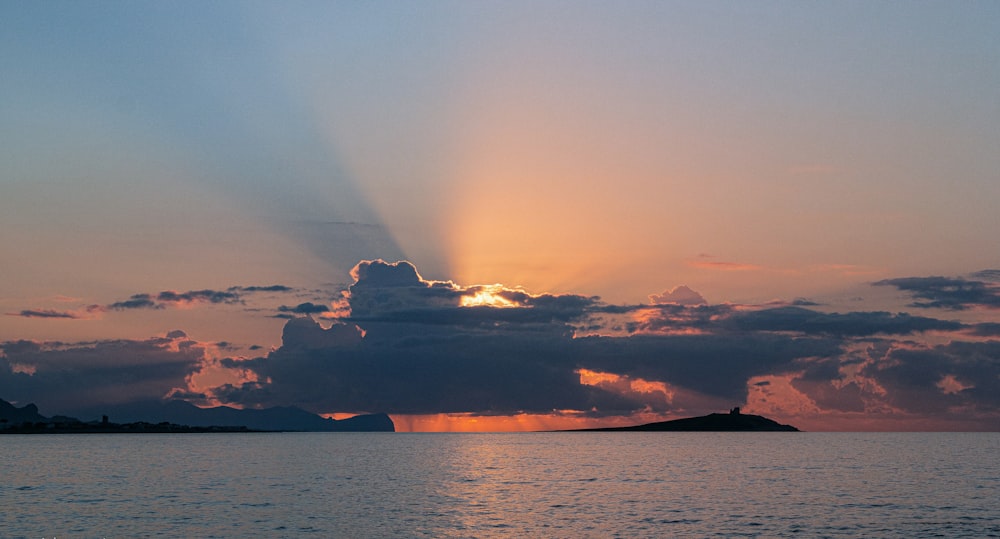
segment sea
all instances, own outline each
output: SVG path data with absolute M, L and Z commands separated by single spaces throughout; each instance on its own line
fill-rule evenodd
M 172 538 L 317 537 L 375 538 L 614 537 L 895 537 L 1000 538 L 1000 433 L 781 433 L 555 432 L 547 433 L 303 433 L 2 435 L 0 446 L 0 537 L 46 539 L 163 537 Z

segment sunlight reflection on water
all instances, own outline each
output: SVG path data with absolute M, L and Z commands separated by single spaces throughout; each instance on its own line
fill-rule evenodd
M 996 457 L 1000 434 L 708 433 L 545 433 L 489 434 L 287 433 L 271 434 L 83 435 L 3 436 L 6 458 L 0 465 L 3 537 L 298 537 L 306 534 L 321 537 L 664 537 L 916 536 L 1000 537 L 1000 466 Z

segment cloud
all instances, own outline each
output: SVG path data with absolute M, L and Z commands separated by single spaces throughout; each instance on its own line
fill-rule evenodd
M 628 333 L 672 333 L 698 331 L 706 331 L 721 318 L 731 316 L 738 307 L 726 304 L 716 305 L 683 305 L 671 303 L 663 304 L 615 307 L 605 309 L 613 312 L 634 313 L 635 319 L 626 322 L 624 326 Z
M 282 347 L 263 358 L 230 362 L 231 366 L 249 369 L 261 379 L 271 380 L 268 384 L 245 384 L 239 388 L 225 387 L 216 397 L 245 404 L 268 405 L 277 402 L 292 402 L 310 409 L 375 410 L 414 414 L 471 411 L 488 414 L 507 414 L 519 411 L 548 412 L 557 409 L 633 410 L 643 405 L 593 387 L 580 384 L 572 341 L 543 333 L 527 332 L 515 338 L 503 333 L 430 332 L 386 339 L 359 338 L 360 332 L 346 325 L 337 325 L 330 329 L 305 330 L 303 319 L 288 322 L 297 324 L 294 335 L 287 327 Z
M 456 328 L 403 335 L 387 334 L 374 338 L 354 326 L 339 324 L 325 330 L 309 319 L 301 318 L 287 323 L 281 348 L 262 358 L 229 361 L 228 366 L 249 369 L 267 383 L 224 388 L 216 397 L 244 405 L 265 406 L 288 401 L 313 410 L 383 411 L 414 414 L 452 412 L 503 414 L 522 412 L 547 413 L 556 410 L 584 410 L 596 415 L 627 414 L 646 409 L 668 411 L 667 403 L 660 397 L 639 392 L 620 394 L 603 387 L 581 384 L 580 369 L 609 373 L 635 380 L 668 381 L 691 394 L 725 403 L 743 402 L 748 377 L 792 367 L 798 359 L 837 354 L 839 342 L 828 338 L 800 339 L 771 335 L 737 336 L 652 336 L 574 338 L 564 333 L 502 329 L 471 331 Z M 680 399 L 671 406 L 681 409 L 691 404 Z
M 907 335 L 930 331 L 958 331 L 968 328 L 963 323 L 910 315 L 906 313 L 871 312 L 827 313 L 792 305 L 763 308 L 725 304 L 721 305 L 697 305 L 689 306 L 665 304 L 649 308 L 634 308 L 644 313 L 638 319 L 626 325 L 630 333 L 675 333 L 681 330 L 695 330 L 699 332 L 717 334 L 725 332 L 751 333 L 758 332 L 785 332 L 813 335 L 847 337 L 861 337 L 881 334 L 896 335 Z
M 413 265 L 405 261 L 390 263 L 380 260 L 359 262 L 350 272 L 355 281 L 348 289 L 350 309 L 353 317 L 378 317 L 385 314 L 447 306 L 458 306 L 460 293 L 456 286 L 451 283 L 424 280 L 417 272 Z
M 0 343 L 0 395 L 7 400 L 26 403 L 34 402 L 50 414 L 67 413 L 76 408 L 162 397 L 175 388 L 188 386 L 187 377 L 199 369 L 203 362 L 204 346 L 190 340 L 181 332 L 173 332 L 168 335 L 144 340 L 116 340 L 71 344 L 51 342 L 17 341 Z
M 116 302 L 108 305 L 108 309 L 115 310 L 142 309 L 162 309 L 164 306 L 153 301 L 152 296 L 148 294 L 134 294 L 127 300 Z
M 357 264 L 350 272 L 355 281 L 351 289 L 362 289 L 367 287 L 380 288 L 407 287 L 423 287 L 434 286 L 434 282 L 424 280 L 418 273 L 415 267 L 409 261 L 399 261 L 392 263 L 388 263 L 382 260 L 364 261 Z
M 1000 269 L 988 269 L 972 273 L 971 276 L 972 278 L 993 283 L 1000 283 Z
M 872 284 L 876 286 L 892 286 L 922 301 L 914 301 L 910 306 L 920 308 L 939 308 L 953 310 L 964 310 L 975 307 L 995 309 L 1000 308 L 1000 284 L 993 280 L 998 270 L 985 270 L 974 275 L 991 276 L 986 280 L 971 280 L 936 276 L 930 277 L 910 277 L 882 280 Z
M 556 325 L 560 333 L 571 329 L 567 323 L 584 320 L 600 305 L 597 298 L 574 295 L 530 294 L 522 290 L 506 288 L 499 285 L 478 285 L 463 287 L 449 281 L 431 281 L 423 279 L 411 263 L 404 261 L 390 263 L 380 260 L 360 262 L 350 273 L 356 280 L 348 289 L 347 297 L 350 315 L 345 321 L 364 323 L 376 331 L 412 331 L 408 326 L 428 326 L 521 327 L 543 325 Z
M 244 295 L 248 294 L 272 292 L 277 293 L 283 293 L 294 292 L 294 288 L 283 285 L 270 285 L 268 286 L 234 286 L 224 290 L 216 290 L 206 289 L 181 292 L 166 290 L 155 294 L 145 293 L 134 294 L 129 299 L 112 303 L 106 306 L 106 309 L 118 311 L 137 309 L 163 309 L 169 306 L 186 306 L 199 303 L 218 304 L 240 304 L 244 302 Z
M 872 312 L 824 313 L 799 307 L 780 307 L 766 310 L 734 313 L 719 324 L 725 328 L 741 331 L 788 331 L 806 334 L 861 337 L 880 334 L 905 335 L 929 331 L 956 331 L 965 327 L 962 323 L 909 315 L 905 313 Z
M 291 292 L 295 290 L 290 287 L 282 285 L 272 285 L 268 286 L 260 286 L 238 287 L 231 287 L 228 291 L 239 291 L 252 293 L 255 292 Z
M 768 302 L 763 306 L 774 307 L 792 306 L 803 307 L 815 307 L 822 306 L 822 304 L 803 298 L 796 298 L 790 301 L 786 300 L 773 300 Z
M 573 322 L 585 321 L 599 304 L 596 298 L 573 295 L 533 294 L 496 285 L 459 286 L 451 282 L 424 280 L 410 262 L 361 261 L 351 273 L 355 280 L 346 293 L 350 313 L 326 330 L 308 318 L 292 319 L 286 324 L 282 347 L 261 358 L 228 361 L 228 366 L 250 370 L 261 380 L 271 380 L 266 385 L 258 382 L 220 388 L 218 398 L 242 404 L 264 405 L 277 402 L 294 402 L 309 409 L 372 410 L 418 413 L 458 412 L 503 413 L 520 410 L 584 409 L 630 409 L 643 406 L 596 388 L 580 384 L 573 353 Z
M 1000 337 L 1000 323 L 984 322 L 985 323 L 980 323 L 969 326 L 968 333 L 972 335 L 986 337 Z
M 233 304 L 241 301 L 240 295 L 233 291 L 219 291 L 206 289 L 180 293 L 175 291 L 162 291 L 156 296 L 157 301 L 164 303 L 190 303 L 205 302 L 217 304 L 222 303 Z
M 649 298 L 652 303 L 657 304 L 699 305 L 706 304 L 707 302 L 702 295 L 686 286 L 682 285 L 658 295 L 650 295 Z
M 676 289 L 654 297 L 666 304 L 612 306 L 586 296 L 533 294 L 496 285 L 469 286 L 424 280 L 410 263 L 362 262 L 346 297 L 351 313 L 326 329 L 307 317 L 288 321 L 281 347 L 262 357 L 224 359 L 224 365 L 253 372 L 256 381 L 214 388 L 213 399 L 248 406 L 293 404 L 316 411 L 384 411 L 397 414 L 468 413 L 485 414 L 550 413 L 554 410 L 576 410 L 591 416 L 701 412 L 769 398 L 774 410 L 807 410 L 843 413 L 911 413 L 948 415 L 952 405 L 971 407 L 986 420 L 1000 413 L 994 399 L 983 394 L 975 380 L 997 376 L 1000 368 L 986 359 L 963 367 L 954 364 L 958 343 L 938 349 L 899 339 L 934 331 L 952 335 L 985 330 L 950 321 L 901 313 L 873 312 L 826 313 L 803 307 L 813 302 L 793 302 L 762 307 L 697 303 L 696 292 Z M 598 316 L 628 317 L 626 335 L 585 334 L 580 328 L 605 329 L 611 324 Z M 935 392 L 933 405 L 920 404 L 906 394 L 911 386 Z M 922 347 L 933 363 L 910 351 Z M 482 302 L 463 306 L 470 297 Z
M 288 321 L 283 328 L 282 339 L 285 348 L 291 350 L 307 349 L 308 350 L 334 348 L 340 346 L 354 346 L 360 343 L 362 336 L 361 330 L 357 326 L 344 324 L 335 324 L 329 328 L 325 329 L 309 317 L 298 317 Z
M 291 317 L 284 326 L 280 348 L 250 347 L 257 357 L 232 357 L 227 343 L 197 343 L 180 330 L 143 341 L 107 341 L 69 344 L 16 341 L 0 344 L 0 394 L 25 402 L 48 400 L 63 408 L 89 401 L 96 403 L 170 395 L 247 407 L 296 405 L 315 412 L 386 412 L 396 414 L 473 414 L 486 415 L 570 413 L 593 418 L 642 414 L 694 415 L 742 405 L 751 411 L 798 415 L 861 414 L 866 416 L 936 418 L 989 428 L 1000 419 L 1000 342 L 983 340 L 1000 334 L 994 322 L 966 323 L 909 314 L 874 311 L 828 313 L 805 301 L 773 302 L 763 305 L 709 304 L 696 292 L 681 286 L 653 296 L 654 304 L 609 305 L 594 297 L 571 294 L 537 294 L 496 284 L 466 285 L 424 279 L 411 263 L 376 260 L 360 262 L 352 273 L 354 279 L 334 308 L 311 302 L 276 307 L 279 315 Z M 177 295 L 180 301 L 229 303 L 234 297 L 200 290 Z M 159 294 L 132 297 L 163 305 Z
M 929 414 L 938 413 L 943 410 L 957 410 L 970 415 L 980 411 L 995 412 L 1000 408 L 1000 342 L 964 342 L 954 341 L 945 345 L 893 348 L 879 362 L 869 365 L 865 372 L 885 387 L 891 387 L 892 391 L 885 396 L 891 405 L 910 411 Z M 1000 427 L 1000 420 L 996 420 L 993 427 Z
M 9 313 L 9 315 L 30 318 L 45 318 L 78 319 L 77 315 L 71 312 L 51 310 L 47 309 L 41 310 L 23 310 L 18 313 Z
M 25 318 L 54 319 L 74 320 L 83 319 L 93 319 L 106 309 L 102 306 L 98 305 L 90 305 L 75 310 L 33 309 L 28 309 L 22 310 L 16 313 L 5 313 L 9 316 L 17 316 Z
M 156 293 L 135 293 L 127 299 L 103 305 L 87 305 L 74 310 L 60 310 L 41 308 L 24 309 L 15 313 L 5 313 L 9 316 L 17 316 L 25 318 L 74 320 L 99 318 L 102 313 L 110 311 L 125 311 L 146 309 L 153 310 L 161 310 L 170 307 L 188 307 L 199 304 L 217 304 L 240 305 L 245 304 L 245 297 L 254 294 L 282 294 L 296 292 L 294 288 L 283 285 L 269 285 L 265 286 L 234 286 L 224 290 L 201 289 L 182 292 L 167 290 Z M 296 307 L 279 307 L 279 317 L 289 317 L 291 313 L 305 314 L 310 303 L 303 303 Z M 57 295 L 56 300 L 62 302 L 79 300 Z M 312 313 L 321 313 L 320 306 L 314 306 Z
M 324 305 L 320 305 L 309 302 L 305 302 L 292 307 L 284 305 L 278 307 L 278 311 L 283 313 L 306 314 L 315 314 L 329 312 L 330 308 Z

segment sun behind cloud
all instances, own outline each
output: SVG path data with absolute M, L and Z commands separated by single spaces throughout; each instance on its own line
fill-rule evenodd
M 463 307 L 468 307 L 485 306 L 499 308 L 517 307 L 518 304 L 502 294 L 503 290 L 503 286 L 498 283 L 493 285 L 483 285 L 471 287 L 467 289 L 467 293 L 461 297 L 459 305 Z

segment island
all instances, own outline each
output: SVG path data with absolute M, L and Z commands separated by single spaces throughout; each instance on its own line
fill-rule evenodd
M 796 427 L 779 423 L 763 416 L 741 413 L 740 408 L 736 406 L 727 413 L 714 413 L 704 416 L 694 417 L 622 427 L 614 427 L 582 429 L 576 431 L 632 431 L 657 432 L 799 432 Z

